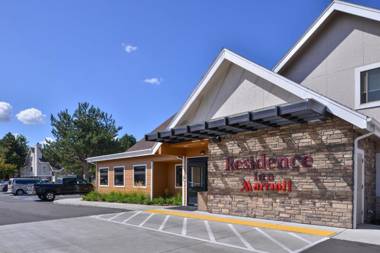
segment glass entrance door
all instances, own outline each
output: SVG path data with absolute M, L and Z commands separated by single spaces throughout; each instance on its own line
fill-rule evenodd
M 207 157 L 204 157 L 200 158 L 189 158 L 187 162 L 187 173 L 188 177 L 187 186 L 187 204 L 190 206 L 197 206 L 197 198 L 198 192 L 202 192 L 207 191 Z

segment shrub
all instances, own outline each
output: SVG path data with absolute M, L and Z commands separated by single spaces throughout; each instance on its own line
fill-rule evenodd
M 138 192 L 128 193 L 117 192 L 103 193 L 93 191 L 83 196 L 83 200 L 90 201 L 102 201 L 106 202 L 129 203 L 135 204 L 156 205 L 182 205 L 182 200 L 181 195 L 178 195 L 170 197 L 162 197 L 154 198 L 150 201 L 150 197 L 143 193 Z

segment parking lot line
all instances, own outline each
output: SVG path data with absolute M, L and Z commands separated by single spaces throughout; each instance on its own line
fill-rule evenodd
M 215 242 L 215 240 L 216 242 L 215 237 L 213 233 L 207 220 L 205 220 L 204 223 L 210 239 L 210 241 Z
M 187 233 L 187 218 L 184 218 L 183 221 L 182 232 L 181 233 L 182 235 L 186 235 Z
M 269 253 L 267 252 L 250 249 L 236 245 L 221 242 L 215 241 L 213 242 L 209 240 L 196 237 L 188 235 L 184 235 L 168 231 L 162 230 L 158 230 L 154 228 L 143 226 L 141 227 L 138 225 L 123 222 L 119 222 L 112 220 L 108 220 L 103 218 L 99 215 L 100 216 L 91 216 L 89 217 L 93 218 L 107 222 L 110 222 L 127 226 L 129 226 L 148 230 L 167 234 L 195 240 L 218 245 L 242 250 L 249 251 L 257 253 Z M 135 217 L 138 214 L 136 213 L 129 218 L 133 216 Z M 137 212 L 141 214 L 141 211 Z
M 301 240 L 309 244 L 309 243 L 313 243 L 311 241 L 307 240 L 307 239 L 300 236 L 292 232 L 288 232 L 288 234 L 299 239 L 300 240 Z
M 256 221 L 252 221 L 244 219 L 223 217 L 218 216 L 214 215 L 210 215 L 180 211 L 169 210 L 165 209 L 156 209 L 152 210 L 147 210 L 144 212 L 153 213 L 188 218 L 220 222 L 231 224 L 247 226 L 260 228 L 264 228 L 282 231 L 301 233 L 320 236 L 334 236 L 336 233 L 332 231 L 320 229 L 301 226 L 295 226 L 282 224 L 278 224 L 266 222 Z
M 255 250 L 249 242 L 245 240 L 241 234 L 236 230 L 232 224 L 228 224 L 228 225 L 232 231 L 240 240 L 248 249 Z
M 133 218 L 141 213 L 142 213 L 142 211 L 138 211 L 123 221 L 122 223 L 126 224 L 127 222 Z
M 109 218 L 108 219 L 108 220 L 112 220 L 124 214 L 126 212 L 123 212 L 119 213 Z
M 165 219 L 163 221 L 158 230 L 160 231 L 163 230 L 170 216 L 168 215 L 166 215 Z
M 162 233 L 168 234 L 224 246 L 243 250 L 258 253 L 280 252 L 297 253 L 301 252 L 317 244 L 329 239 L 328 237 L 322 238 L 314 236 L 309 236 L 318 240 L 308 240 L 297 234 L 292 232 L 264 230 L 256 227 L 238 225 L 222 222 L 212 222 L 211 225 L 207 219 L 202 222 L 194 222 L 195 219 L 184 217 L 177 217 L 175 223 L 168 227 L 177 228 L 172 231 L 164 230 L 167 223 L 171 216 L 167 214 L 166 215 L 156 214 L 162 221 L 160 225 L 158 222 L 157 227 L 152 227 L 147 225 L 156 213 L 143 214 L 143 211 L 132 211 L 130 212 L 123 212 L 122 214 L 132 213 L 126 220 L 117 219 L 121 214 L 116 214 L 111 217 L 102 215 L 94 216 L 90 217 L 107 222 L 140 228 Z M 193 230 L 198 232 L 205 228 L 205 238 L 196 233 L 194 235 L 188 232 Z M 253 231 L 258 235 L 252 236 Z M 219 232 L 219 238 L 215 237 Z M 257 237 L 260 233 L 261 238 Z M 298 244 L 302 241 L 302 245 Z
M 285 250 L 290 253 L 293 252 L 293 251 L 277 240 L 272 237 L 268 234 L 259 228 L 255 228 L 256 230 L 268 239 L 270 240 Z
M 144 221 L 139 224 L 139 227 L 142 227 L 154 214 L 155 213 L 151 213 Z

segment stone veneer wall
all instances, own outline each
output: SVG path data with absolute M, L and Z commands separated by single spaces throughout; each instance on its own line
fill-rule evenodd
M 221 142 L 209 142 L 208 180 L 208 212 L 262 218 L 275 220 L 296 222 L 308 224 L 325 225 L 348 228 L 352 228 L 353 170 L 353 145 L 354 131 L 352 125 L 333 117 L 324 122 L 289 126 L 233 135 L 223 138 Z M 252 181 L 252 171 L 237 171 L 229 172 L 225 171 L 225 157 L 246 158 L 263 154 L 281 156 L 289 156 L 297 154 L 310 154 L 314 160 L 312 168 L 302 168 L 296 171 L 277 170 L 273 172 L 278 180 L 285 178 L 293 180 L 293 192 L 240 192 L 243 176 Z

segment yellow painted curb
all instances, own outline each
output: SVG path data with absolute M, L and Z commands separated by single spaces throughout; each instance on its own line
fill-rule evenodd
M 145 212 L 165 215 L 169 215 L 188 218 L 205 220 L 233 224 L 248 226 L 262 228 L 292 232 L 307 234 L 321 236 L 329 237 L 335 235 L 336 233 L 332 231 L 305 227 L 279 224 L 270 223 L 254 221 L 244 220 L 239 219 L 235 218 L 231 218 L 216 216 L 207 215 L 196 213 L 191 213 L 171 210 L 161 209 L 155 209 L 153 210 L 146 210 Z

